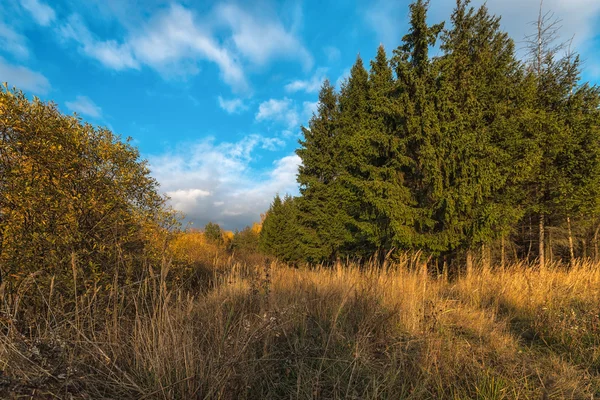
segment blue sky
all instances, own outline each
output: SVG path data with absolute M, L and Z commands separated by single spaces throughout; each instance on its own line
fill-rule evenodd
M 294 154 L 300 134 L 299 126 L 306 123 L 316 105 L 318 90 L 324 77 L 338 84 L 345 78 L 358 53 L 366 60 L 370 60 L 381 42 L 390 53 L 405 32 L 409 0 L 348 1 L 236 1 L 90 0 L 0 0 L 0 79 L 42 99 L 55 101 L 66 114 L 76 112 L 86 121 L 108 127 L 123 137 L 132 137 L 175 208 L 179 209 L 199 228 L 211 219 L 228 229 L 244 228 L 266 210 L 275 193 L 297 193 L 295 177 L 299 160 Z M 544 5 L 562 19 L 563 39 L 574 37 L 573 45 L 584 57 L 584 79 L 596 82 L 600 75 L 600 0 L 545 0 Z M 539 0 L 488 0 L 492 12 L 503 16 L 503 25 L 518 42 L 531 28 L 528 23 L 537 17 Z M 447 19 L 455 2 L 451 0 L 432 0 L 430 20 L 436 22 Z

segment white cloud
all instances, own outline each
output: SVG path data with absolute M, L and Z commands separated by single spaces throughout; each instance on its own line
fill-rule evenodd
M 95 104 L 92 100 L 85 96 L 77 96 L 74 101 L 68 101 L 64 104 L 72 111 L 77 113 L 95 118 L 100 118 L 102 114 L 101 108 Z
M 184 61 L 193 62 L 198 59 L 211 61 L 218 65 L 224 81 L 234 87 L 242 90 L 246 89 L 246 81 L 242 68 L 236 58 L 225 48 L 220 46 L 216 40 L 211 37 L 211 33 L 200 26 L 191 11 L 179 5 L 172 5 L 166 13 L 158 16 L 146 27 L 144 31 L 131 39 L 131 44 L 136 57 L 143 62 L 156 68 L 173 66 Z
M 238 98 L 228 100 L 224 99 L 220 96 L 218 96 L 218 103 L 221 108 L 230 114 L 235 114 L 247 109 L 242 100 Z
M 205 190 L 199 189 L 181 189 L 167 192 L 166 191 L 166 195 L 170 197 L 171 204 L 175 209 L 180 210 L 191 210 L 197 205 L 199 200 L 206 197 L 210 196 L 212 194 L 210 192 Z
M 295 80 L 286 85 L 285 86 L 285 90 L 292 93 L 302 91 L 309 93 L 315 93 L 319 91 L 325 78 L 325 73 L 326 69 L 321 68 L 316 71 L 312 77 L 307 80 Z
M 234 143 L 217 143 L 212 139 L 206 139 L 191 145 L 183 146 L 176 151 L 149 158 L 152 174 L 161 184 L 161 189 L 171 197 L 171 205 L 187 214 L 187 220 L 200 227 L 210 221 L 219 223 L 226 229 L 242 228 L 259 219 L 260 213 L 268 209 L 270 203 L 276 193 L 297 193 L 296 175 L 299 162 L 297 155 L 290 155 L 277 160 L 266 170 L 257 169 L 254 165 L 255 160 L 259 155 L 255 153 L 270 140 L 259 135 L 252 135 Z
M 55 11 L 51 7 L 39 0 L 21 0 L 21 4 L 33 17 L 37 23 L 43 26 L 48 26 L 55 20 L 56 16 Z
M 73 15 L 61 29 L 62 37 L 79 43 L 84 54 L 99 61 L 105 66 L 116 70 L 137 69 L 142 65 L 147 65 L 165 75 L 189 75 L 199 73 L 197 62 L 203 60 L 217 64 L 223 79 L 226 83 L 239 90 L 247 90 L 247 85 L 243 70 L 236 58 L 230 51 L 223 47 L 211 36 L 211 32 L 202 28 L 191 11 L 174 3 L 170 8 L 154 16 L 149 22 L 120 42 L 113 40 L 98 40 L 91 34 L 79 16 Z
M 19 58 L 27 58 L 29 55 L 29 51 L 27 45 L 27 39 L 22 35 L 4 23 L 0 22 L 0 48 L 1 48 Z
M 261 148 L 266 150 L 275 151 L 285 146 L 285 142 L 282 140 L 278 138 L 263 138 L 261 142 Z
M 139 63 L 135 59 L 129 44 L 120 44 L 113 40 L 103 41 L 96 38 L 87 28 L 79 15 L 73 14 L 68 20 L 59 30 L 61 37 L 65 40 L 75 40 L 80 46 L 80 51 L 91 58 L 95 59 L 105 66 L 115 70 L 135 69 L 139 69 Z
M 305 68 L 311 68 L 313 63 L 312 57 L 295 34 L 284 26 L 278 18 L 265 18 L 262 13 L 252 13 L 232 4 L 218 5 L 205 16 L 199 16 L 186 7 L 174 3 L 169 7 L 154 14 L 147 23 L 128 27 L 128 33 L 122 38 L 118 40 L 111 39 L 107 40 L 99 39 L 92 33 L 78 15 L 73 15 L 60 28 L 61 38 L 79 43 L 80 51 L 87 56 L 97 60 L 105 66 L 114 70 L 137 69 L 143 66 L 149 66 L 164 75 L 193 75 L 199 72 L 198 63 L 202 60 L 217 64 L 223 81 L 239 92 L 247 91 L 248 87 L 242 61 L 246 60 L 255 65 L 262 66 L 276 59 L 287 59 L 300 61 Z M 217 38 L 224 29 L 226 34 L 222 41 Z
M 39 73 L 22 66 L 18 66 L 7 63 L 1 56 L 0 58 L 0 82 L 7 82 L 11 86 L 15 86 L 22 90 L 38 94 L 46 94 L 50 89 L 50 83 L 46 77 Z
M 287 98 L 279 100 L 275 99 L 271 99 L 260 104 L 255 119 L 258 121 L 269 121 L 283 123 L 290 129 L 294 129 L 298 127 L 299 123 L 299 118 L 298 113 L 295 108 L 292 101 Z
M 313 64 L 312 56 L 293 32 L 286 30 L 282 23 L 276 18 L 268 19 L 259 17 L 259 12 L 254 15 L 233 4 L 224 4 L 217 7 L 216 12 L 219 19 L 231 29 L 232 33 L 231 39 L 238 51 L 252 62 L 261 66 L 276 58 L 294 59 L 300 61 L 306 69 L 310 69 Z

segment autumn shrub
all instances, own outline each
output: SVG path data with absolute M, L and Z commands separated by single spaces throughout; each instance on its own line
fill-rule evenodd
M 123 285 L 140 280 L 147 265 L 158 262 L 168 229 L 176 223 L 165 205 L 165 199 L 157 192 L 158 184 L 151 176 L 146 162 L 140 159 L 137 149 L 107 129 L 83 123 L 78 117 L 62 115 L 55 104 L 27 99 L 23 93 L 5 86 L 0 89 L 0 264 L 3 294 L 11 301 L 34 303 L 40 301 L 37 291 L 28 291 L 30 287 L 44 285 L 44 290 L 51 288 L 54 296 L 70 300 L 92 288 L 107 288 L 114 284 Z
M 204 232 L 192 230 L 188 230 L 174 233 L 169 243 L 168 249 L 168 253 L 172 261 L 172 266 L 169 276 L 169 284 L 186 289 L 199 289 L 208 287 L 217 275 L 222 274 L 226 267 L 231 264 L 231 258 L 229 253 L 224 245 L 207 236 Z

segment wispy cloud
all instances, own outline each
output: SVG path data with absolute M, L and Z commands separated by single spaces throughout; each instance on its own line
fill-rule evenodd
M 19 33 L 9 26 L 0 21 L 0 48 L 7 52 L 12 54 L 18 58 L 23 59 L 29 57 L 29 50 L 27 46 L 27 40 L 25 36 Z
M 251 13 L 233 4 L 222 4 L 217 7 L 216 12 L 219 19 L 225 23 L 232 32 L 231 38 L 238 51 L 256 65 L 264 65 L 275 58 L 286 58 L 300 61 L 307 70 L 313 66 L 313 57 L 304 46 L 298 36 L 290 30 L 286 29 L 279 19 L 262 17 L 260 13 Z
M 222 46 L 211 36 L 211 32 L 198 23 L 194 15 L 190 10 L 178 5 L 172 5 L 167 12 L 157 16 L 147 25 L 143 31 L 133 36 L 130 40 L 131 46 L 137 59 L 159 70 L 175 66 L 181 66 L 197 60 L 205 60 L 216 63 L 220 69 L 223 80 L 230 85 L 241 90 L 245 90 L 247 85 L 243 70 L 237 59 L 229 50 Z
M 174 3 L 170 8 L 159 13 L 140 29 L 131 33 L 121 42 L 113 40 L 100 40 L 94 37 L 78 15 L 72 15 L 69 20 L 61 29 L 62 37 L 79 43 L 81 51 L 88 56 L 99 61 L 106 67 L 117 70 L 130 69 L 137 69 L 142 65 L 146 65 L 165 75 L 186 75 L 198 73 L 197 62 L 204 60 L 217 64 L 226 83 L 240 90 L 245 90 L 247 85 L 243 70 L 234 55 L 228 50 L 218 44 L 209 31 L 202 29 L 192 11 Z
M 289 155 L 275 161 L 266 169 L 257 169 L 254 163 L 260 148 L 269 150 L 270 138 L 265 138 L 259 135 L 251 135 L 238 142 L 217 143 L 212 139 L 207 139 L 181 147 L 165 154 L 149 158 L 152 173 L 161 184 L 162 190 L 170 196 L 172 205 L 187 214 L 187 220 L 192 222 L 197 226 L 202 226 L 209 221 L 217 222 L 227 229 L 239 229 L 259 219 L 259 215 L 267 209 L 275 193 L 297 193 L 296 177 L 299 160 L 296 155 Z
M 292 93 L 302 91 L 309 93 L 315 93 L 319 91 L 325 78 L 326 68 L 319 68 L 312 77 L 306 80 L 295 80 L 285 85 L 285 91 Z
M 233 114 L 238 113 L 247 109 L 247 107 L 244 103 L 242 99 L 236 98 L 227 100 L 220 96 L 218 96 L 218 102 L 219 106 L 229 114 Z
M 48 26 L 55 20 L 56 16 L 54 9 L 40 0 L 21 0 L 21 4 L 32 16 L 37 23 L 43 26 Z
M 84 115 L 95 118 L 100 118 L 102 115 L 102 111 L 100 107 L 95 104 L 92 100 L 85 96 L 77 96 L 74 101 L 68 101 L 64 104 L 72 111 Z
M 296 129 L 299 125 L 299 116 L 292 100 L 288 98 L 282 99 L 270 99 L 261 103 L 259 106 L 258 111 L 255 117 L 256 121 L 269 121 L 283 124 L 289 129 Z
M 59 31 L 63 40 L 72 40 L 78 43 L 81 52 L 86 55 L 98 61 L 105 66 L 115 70 L 134 69 L 139 69 L 139 63 L 135 59 L 131 47 L 127 44 L 120 44 L 113 40 L 104 41 L 97 38 L 90 32 L 79 15 L 73 14 L 68 18 L 67 22 L 60 27 Z
M 100 62 L 104 66 L 115 70 L 138 69 L 144 65 L 156 70 L 164 76 L 188 76 L 200 73 L 199 62 L 209 62 L 217 65 L 222 79 L 237 92 L 247 92 L 249 87 L 244 69 L 248 65 L 263 66 L 277 59 L 287 59 L 299 62 L 307 69 L 312 67 L 313 61 L 312 56 L 304 46 L 298 36 L 275 16 L 266 17 L 257 11 L 245 9 L 232 3 L 218 5 L 201 16 L 190 9 L 174 2 L 170 7 L 157 10 L 147 22 L 126 28 L 126 34 L 120 38 L 102 39 L 92 33 L 78 14 L 72 14 L 59 30 L 64 40 L 77 43 L 81 53 Z
M 15 86 L 25 91 L 29 91 L 36 94 L 42 95 L 48 93 L 51 87 L 47 78 L 41 74 L 23 66 L 19 66 L 8 63 L 0 56 L 0 81 L 6 82 L 11 86 Z

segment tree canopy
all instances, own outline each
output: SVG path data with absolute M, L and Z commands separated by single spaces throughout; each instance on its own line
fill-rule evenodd
M 507 237 L 515 255 L 532 258 L 537 255 L 543 265 L 545 248 L 552 245 L 545 236 L 546 224 L 552 224 L 552 232 L 567 232 L 573 259 L 572 221 L 597 218 L 600 182 L 599 88 L 581 81 L 581 62 L 576 54 L 552 43 L 556 36 L 552 24 L 541 13 L 528 58 L 522 61 L 516 54 L 514 41 L 501 27 L 500 18 L 491 14 L 486 6 L 472 7 L 469 0 L 458 0 L 447 24 L 428 24 L 428 1 L 419 0 L 410 5 L 409 29 L 389 59 L 383 46 L 379 47 L 368 72 L 360 55 L 338 92 L 327 80 L 320 91 L 318 109 L 305 128 L 297 153 L 302 161 L 298 176 L 300 194 L 298 198 L 275 199 L 261 232 L 262 250 L 286 260 L 329 262 L 344 256 L 362 260 L 397 251 L 421 251 L 427 256 L 449 258 L 502 244 L 502 258 Z M 582 244 L 594 229 L 596 243 L 599 229 L 583 222 Z M 435 57 L 429 56 L 434 45 L 439 49 Z M 540 224 L 534 235 L 533 220 Z M 536 240 L 540 251 L 531 250 Z

